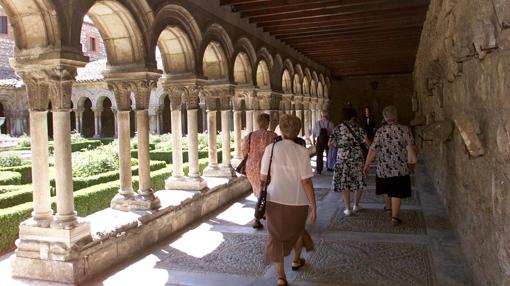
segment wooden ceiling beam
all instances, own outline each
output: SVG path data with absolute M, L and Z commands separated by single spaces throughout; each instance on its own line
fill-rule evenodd
M 413 34 L 420 34 L 422 28 L 416 27 L 405 27 L 407 28 L 395 29 L 369 29 L 344 31 L 319 33 L 313 34 L 315 33 L 280 37 L 275 35 L 275 37 L 283 41 L 289 41 L 293 40 L 300 41 L 304 41 L 312 39 L 321 39 L 334 37 L 351 36 L 364 36 L 369 37 L 376 33 L 380 33 L 389 36 L 393 36 Z
M 249 17 L 249 22 L 261 25 L 265 23 L 284 20 L 285 21 L 289 21 L 295 19 L 325 18 L 328 17 L 339 17 L 363 12 L 380 13 L 384 13 L 385 11 L 398 10 L 407 7 L 424 7 L 426 0 L 393 0 L 393 1 L 378 5 L 356 6 L 341 7 L 323 10 L 301 11 L 288 13 L 283 16 L 281 15 L 271 15 L 265 16 Z
M 279 8 L 284 9 L 288 7 L 292 7 L 307 4 L 327 4 L 331 2 L 336 2 L 340 3 L 344 0 L 272 0 L 264 3 L 245 3 L 232 5 L 234 10 L 244 12 L 257 11 L 263 9 L 275 8 Z M 350 0 L 355 1 L 357 0 Z
M 317 35 L 336 33 L 350 32 L 365 31 L 398 31 L 406 29 L 410 29 L 415 28 L 419 32 L 422 28 L 422 24 L 413 23 L 408 25 L 400 24 L 369 25 L 361 25 L 355 26 L 336 28 L 331 28 L 311 30 L 304 31 L 300 30 L 289 32 L 285 32 L 273 33 L 274 36 L 281 39 L 286 38 L 293 38 L 302 36 Z

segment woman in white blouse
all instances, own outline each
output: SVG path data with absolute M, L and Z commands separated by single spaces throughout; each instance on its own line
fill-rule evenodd
M 294 248 L 294 257 L 292 265 L 292 269 L 296 271 L 305 264 L 305 260 L 301 257 L 301 251 L 304 246 L 309 251 L 313 250 L 313 242 L 305 229 L 305 222 L 312 223 L 316 220 L 317 210 L 312 181 L 313 173 L 308 152 L 306 148 L 293 142 L 301 129 L 301 121 L 297 117 L 290 115 L 282 115 L 279 124 L 283 140 L 269 145 L 266 148 L 261 163 L 262 186 L 268 178 L 268 172 L 270 168 L 270 182 L 267 189 L 267 204 L 266 208 L 267 228 L 269 234 L 265 254 L 265 263 L 274 262 L 278 275 L 277 285 L 287 285 L 286 275 L 284 270 L 283 257 L 289 255 Z

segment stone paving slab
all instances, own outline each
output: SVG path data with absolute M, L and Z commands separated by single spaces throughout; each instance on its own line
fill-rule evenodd
M 391 224 L 390 213 L 377 209 L 365 209 L 353 216 L 347 217 L 343 214 L 343 210 L 339 209 L 333 217 L 327 230 L 334 231 L 369 232 L 376 233 L 412 234 L 426 234 L 426 227 L 424 218 L 422 212 L 418 210 L 401 210 L 400 217 L 404 222 L 396 227 Z
M 363 193 L 362 196 L 361 202 L 364 203 L 377 203 L 382 204 L 384 203 L 384 199 L 382 195 L 376 195 L 375 192 L 375 186 L 371 186 L 369 185 Z M 402 200 L 402 205 L 409 205 L 416 206 L 420 205 L 420 201 L 418 192 L 416 190 L 412 190 L 411 197 L 403 199 Z
M 330 192 L 330 188 L 314 188 L 316 200 L 318 203 L 318 201 L 322 201 L 328 194 Z
M 165 249 L 165 257 L 159 257 L 162 259 L 156 264 L 156 268 L 160 268 L 170 270 L 178 270 L 198 272 L 211 272 L 250 276 L 262 276 L 268 266 L 263 264 L 263 251 L 265 247 L 266 235 L 253 235 L 222 233 L 223 242 L 210 253 L 201 257 L 197 257 L 183 252 L 171 247 Z M 207 244 L 207 241 L 202 242 Z
M 432 261 L 430 251 L 426 245 L 421 244 L 383 242 L 366 242 L 345 240 L 347 241 L 323 241 L 318 245 L 317 249 L 311 256 L 306 270 L 298 274 L 296 281 L 315 282 L 324 283 L 328 285 L 385 286 L 383 285 L 422 286 L 435 285 L 431 265 Z

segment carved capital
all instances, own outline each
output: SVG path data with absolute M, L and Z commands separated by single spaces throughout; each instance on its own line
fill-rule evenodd
M 200 97 L 201 91 L 202 93 L 202 88 L 199 86 L 189 86 L 187 87 L 186 88 L 186 93 L 185 100 L 187 107 L 188 110 L 197 109 L 199 109 Z
M 47 81 L 33 76 L 23 75 L 22 77 L 26 86 L 29 103 L 30 110 L 35 111 L 45 111 L 48 109 L 49 101 L 48 91 L 49 87 Z
M 76 67 L 72 66 L 58 66 L 50 69 L 46 70 L 48 80 L 49 90 L 49 96 L 52 103 L 52 109 L 59 111 L 70 110 L 71 106 L 72 86 L 75 79 L 76 73 Z
M 149 108 L 150 95 L 152 90 L 157 87 L 157 81 L 148 79 L 146 80 L 136 80 L 131 82 L 131 87 L 134 93 L 135 97 L 135 101 L 136 109 L 139 110 L 145 110 Z
M 176 86 L 168 86 L 170 87 L 165 87 L 165 91 L 169 96 L 170 100 L 170 104 L 171 110 L 181 110 L 183 101 L 183 97 L 185 97 L 186 90 L 184 87 Z
M 130 96 L 131 94 L 132 85 L 127 81 L 108 81 L 108 87 L 114 94 L 117 105 L 117 109 L 120 111 L 127 111 L 131 110 Z

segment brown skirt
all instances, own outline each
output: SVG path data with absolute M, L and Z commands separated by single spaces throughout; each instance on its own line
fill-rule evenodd
M 283 257 L 288 256 L 299 238 L 303 235 L 303 247 L 308 251 L 312 251 L 314 247 L 313 241 L 308 233 L 305 229 L 305 225 L 308 214 L 308 206 L 290 206 L 268 201 L 266 207 L 267 229 L 269 233 L 264 256 L 264 260 L 266 263 L 275 262 L 283 263 Z

